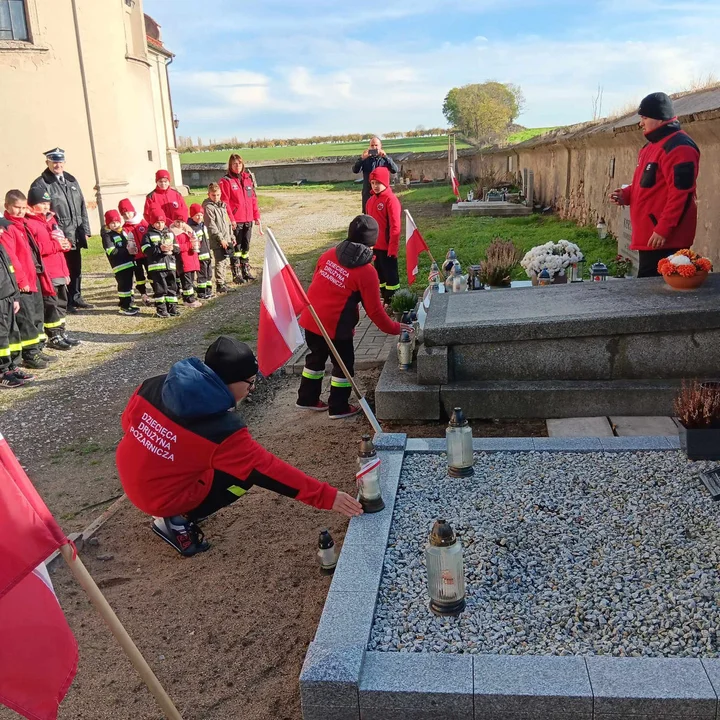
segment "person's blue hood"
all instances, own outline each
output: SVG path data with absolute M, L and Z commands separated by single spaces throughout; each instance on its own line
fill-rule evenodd
M 171 412 L 180 417 L 197 417 L 213 415 L 225 412 L 235 406 L 236 402 L 228 387 L 213 370 L 197 358 L 191 357 L 175 363 L 171 368 L 164 381 L 161 393 L 162 401 Z

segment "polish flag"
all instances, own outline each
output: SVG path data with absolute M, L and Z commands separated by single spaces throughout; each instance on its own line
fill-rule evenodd
M 264 376 L 268 376 L 277 370 L 289 360 L 293 353 L 304 341 L 296 316 L 309 304 L 307 296 L 292 268 L 274 241 L 272 233 L 268 228 L 263 270 L 260 314 L 258 332 L 258 360 L 259 370 Z
M 459 201 L 460 199 L 459 183 L 456 177 L 452 164 L 449 168 L 452 185 L 453 192 Z
M 43 563 L 56 549 L 69 542 L 45 505 L 2 436 L 0 434 L 0 551 L 2 555 L 0 566 L 0 703 L 31 720 L 56 720 L 59 706 L 77 673 L 78 647 L 55 595 L 50 579 Z
M 413 284 L 419 271 L 419 254 L 424 251 L 429 252 L 429 249 L 424 239 L 418 230 L 410 214 L 406 209 L 405 213 L 406 217 L 406 266 L 408 281 L 409 284 Z

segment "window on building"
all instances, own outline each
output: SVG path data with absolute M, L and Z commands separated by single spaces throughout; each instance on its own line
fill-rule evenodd
M 25 0 L 0 0 L 0 41 L 7 40 L 25 41 L 29 40 L 25 8 Z
M 153 151 L 151 150 L 147 150 L 148 160 L 152 162 L 153 160 Z

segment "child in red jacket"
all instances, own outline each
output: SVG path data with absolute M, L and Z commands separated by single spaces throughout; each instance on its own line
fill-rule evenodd
M 197 273 L 200 269 L 199 252 L 199 243 L 189 225 L 177 217 L 170 227 L 176 238 L 177 243 L 180 249 L 180 253 L 177 258 L 177 279 L 184 304 L 194 308 L 199 307 L 203 304 L 198 299 L 195 290 L 195 283 L 197 279 Z
M 136 290 L 141 296 L 142 303 L 146 306 L 153 304 L 147 293 L 146 264 L 146 257 L 141 248 L 142 241 L 147 229 L 147 224 L 142 216 L 137 216 L 136 210 L 129 198 L 119 201 L 118 210 L 123 218 L 123 230 L 129 238 L 128 247 L 135 260 L 135 284 Z
M 50 195 L 44 188 L 35 186 L 30 189 L 28 196 L 29 210 L 26 216 L 26 223 L 38 246 L 45 269 L 49 276 L 56 294 L 52 295 L 43 294 L 44 318 L 44 331 L 48 337 L 47 344 L 49 348 L 66 351 L 77 345 L 81 342 L 69 336 L 65 327 L 67 311 L 69 272 L 64 253 L 71 249 L 71 244 L 65 237 L 56 220 L 54 213 L 50 212 Z
M 16 319 L 16 315 L 19 310 L 19 291 L 12 262 L 0 241 L 0 388 L 19 388 L 35 377 L 16 367 L 16 362 L 20 359 L 21 349 L 21 343 L 19 330 Z M 0 217 L 0 238 L 11 225 L 10 221 Z
M 198 256 L 200 268 L 197 274 L 197 294 L 200 299 L 210 299 L 212 296 L 212 267 L 209 243 L 209 233 L 204 223 L 204 211 L 202 205 L 195 203 L 190 206 L 190 217 L 188 223 L 199 243 Z
M 400 288 L 398 269 L 398 252 L 401 229 L 401 204 L 390 188 L 390 175 L 387 167 L 378 167 L 370 173 L 370 182 L 373 193 L 366 203 L 366 213 L 375 219 L 379 226 L 378 240 L 374 249 L 375 253 L 375 265 L 379 278 L 380 288 L 383 299 L 386 304 L 390 303 L 394 294 Z

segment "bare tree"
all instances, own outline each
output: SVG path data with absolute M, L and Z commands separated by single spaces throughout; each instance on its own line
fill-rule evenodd
M 602 116 L 602 111 L 603 95 L 604 89 L 602 85 L 598 84 L 597 93 L 592 99 L 592 120 L 599 120 Z

